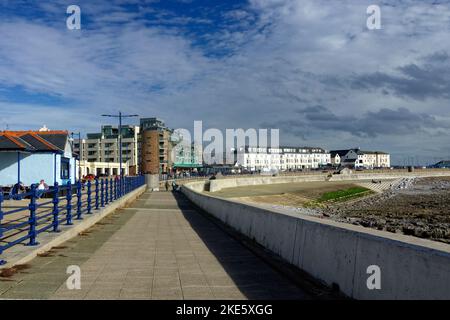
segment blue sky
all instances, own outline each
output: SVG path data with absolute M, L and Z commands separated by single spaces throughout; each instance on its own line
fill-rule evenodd
M 46 124 L 50 128 L 87 132 L 96 131 L 105 120 L 98 115 L 120 110 L 144 116 L 159 116 L 171 127 L 192 129 L 194 120 L 203 120 L 205 128 L 280 128 L 281 143 L 288 145 L 318 145 L 329 149 L 355 147 L 386 150 L 393 154 L 394 162 L 401 164 L 415 156 L 415 161 L 428 162 L 450 157 L 449 135 L 450 131 L 450 6 L 448 1 L 393 0 L 389 1 L 345 0 L 255 0 L 243 1 L 189 0 L 148 0 L 44 1 L 0 0 L 0 129 L 34 129 Z M 82 30 L 71 31 L 66 28 L 66 7 L 72 4 L 81 6 Z M 382 29 L 370 31 L 366 27 L 366 8 L 373 3 L 381 6 Z

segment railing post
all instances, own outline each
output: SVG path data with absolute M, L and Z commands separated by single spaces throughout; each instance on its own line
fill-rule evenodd
M 117 200 L 118 196 L 118 181 L 117 176 L 114 180 L 114 200 Z
M 59 185 L 57 181 L 56 183 L 55 181 L 53 193 L 54 191 L 53 198 L 53 232 L 59 232 L 59 228 L 58 230 L 59 224 Z
M 97 177 L 95 180 L 95 209 L 98 210 L 99 208 L 99 182 Z
M 77 185 L 77 220 L 82 220 L 82 185 L 81 180 L 78 180 Z
M 34 246 L 39 244 L 36 240 L 36 222 L 37 224 L 36 217 L 36 203 L 37 193 L 36 186 L 34 183 L 31 187 L 31 194 L 29 206 L 30 215 L 29 218 L 29 231 L 28 235 L 29 237 L 29 241 L 28 246 Z
M 102 179 L 101 182 L 101 207 L 104 207 L 105 206 L 104 195 L 104 179 Z
M 105 204 L 106 206 L 109 202 L 109 180 L 107 177 L 105 180 Z
M 110 203 L 113 202 L 113 188 L 114 184 L 113 183 L 113 179 L 111 179 L 110 182 Z
M 0 187 L 0 240 L 3 236 L 3 233 L 2 220 L 4 216 L 2 209 L 2 205 L 4 200 L 3 191 Z M 0 258 L 0 265 L 2 265 L 6 264 L 6 261 Z M 2 251 L 2 247 L 0 244 L 0 255 L 2 254 L 3 250 Z
M 72 185 L 70 179 L 67 184 L 67 189 L 66 202 L 67 200 L 66 209 L 66 225 L 72 225 L 72 203 L 71 204 L 72 198 Z
M 91 203 L 92 199 L 91 196 L 91 182 L 92 181 L 88 180 L 87 185 L 87 214 L 91 214 L 92 212 L 91 213 L 92 208 Z

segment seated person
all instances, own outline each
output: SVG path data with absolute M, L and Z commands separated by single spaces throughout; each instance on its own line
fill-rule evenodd
M 37 198 L 41 198 L 44 193 L 49 190 L 49 188 L 48 186 L 43 179 L 41 179 L 39 184 L 37 188 Z
M 24 199 L 23 198 L 23 194 L 27 193 L 26 192 L 26 189 L 23 183 L 21 182 L 17 182 L 10 191 L 11 199 L 18 200 Z

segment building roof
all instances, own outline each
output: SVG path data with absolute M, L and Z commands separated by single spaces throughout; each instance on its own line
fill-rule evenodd
M 380 151 L 369 151 L 359 150 L 359 154 L 376 154 L 387 155 L 388 153 Z
M 264 147 L 264 148 L 249 146 L 245 146 L 245 152 L 254 152 L 254 149 L 258 149 L 258 153 L 262 152 L 263 153 L 272 153 L 287 154 L 304 153 L 302 154 L 309 153 L 328 153 L 323 148 L 317 147 L 310 147 L 306 146 L 302 147 L 282 146 L 276 147 L 278 148 L 268 147 Z M 273 150 L 278 150 L 276 151 Z
M 344 150 L 334 150 L 330 151 L 331 157 L 333 158 L 337 155 L 339 155 L 341 157 L 345 156 L 351 149 L 348 149 Z
M 450 160 L 442 160 L 435 164 L 435 166 L 450 166 Z
M 335 157 L 337 153 L 340 157 L 341 157 L 345 156 L 348 152 L 353 151 L 357 154 L 359 155 L 368 154 L 373 154 L 388 155 L 388 153 L 380 151 L 371 151 L 361 150 L 358 148 L 351 148 L 353 149 L 334 150 L 330 151 L 331 157 Z
M 29 148 L 28 144 L 15 137 L 11 136 L 5 135 L 0 134 L 0 150 L 22 150 L 26 151 L 30 149 Z
M 68 131 L 4 131 L 0 133 L 0 151 L 11 151 L 34 152 L 40 152 L 44 151 L 51 152 L 64 152 L 68 137 Z

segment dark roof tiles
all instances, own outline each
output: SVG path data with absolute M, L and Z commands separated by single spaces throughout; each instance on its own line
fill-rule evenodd
M 0 133 L 0 151 L 15 151 L 32 152 L 41 151 L 60 152 L 64 152 L 68 137 L 68 133 L 64 131 L 37 132 L 35 131 L 5 131 Z

